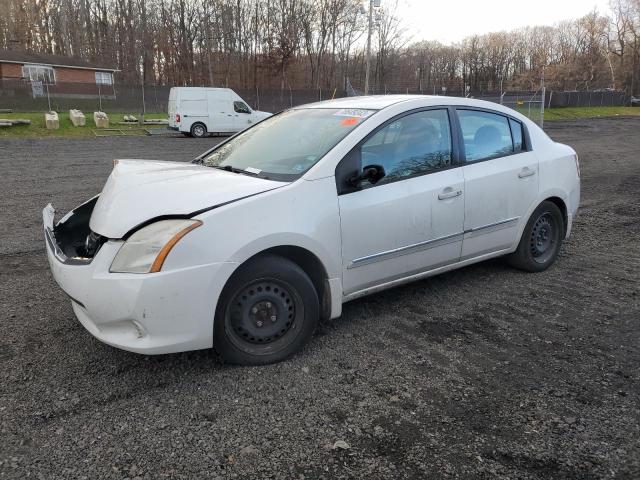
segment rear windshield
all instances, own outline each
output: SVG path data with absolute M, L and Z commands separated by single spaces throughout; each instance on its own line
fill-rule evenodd
M 292 181 L 299 177 L 316 163 L 358 125 L 373 113 L 373 110 L 353 109 L 298 109 L 286 111 L 269 118 L 236 136 L 203 157 L 203 165 L 226 169 L 281 181 Z

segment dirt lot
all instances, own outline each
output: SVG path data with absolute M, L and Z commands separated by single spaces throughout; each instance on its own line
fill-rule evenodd
M 74 318 L 69 302 L 49 275 L 41 235 L 40 209 L 50 200 L 66 210 L 100 190 L 115 157 L 189 159 L 211 144 L 212 140 L 141 138 L 11 141 L 0 142 L 0 432 L 0 478 L 370 478 L 554 478 L 640 478 L 640 119 L 603 119 L 550 125 L 549 132 L 555 139 L 573 145 L 582 156 L 583 202 L 572 238 L 565 245 L 555 266 L 541 274 L 523 274 L 495 260 L 347 304 L 342 318 L 323 326 L 305 352 L 282 364 L 257 369 L 223 366 L 209 350 L 153 358 L 115 350 L 93 339 Z M 349 443 L 349 450 L 327 448 L 338 439 Z

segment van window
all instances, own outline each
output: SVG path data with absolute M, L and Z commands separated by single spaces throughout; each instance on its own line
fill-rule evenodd
M 250 114 L 251 112 L 250 108 L 243 102 L 239 101 L 234 101 L 234 108 L 235 112 L 240 113 L 245 113 Z

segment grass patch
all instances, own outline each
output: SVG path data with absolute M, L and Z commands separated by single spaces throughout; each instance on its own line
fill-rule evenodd
M 636 107 L 567 107 L 565 108 L 553 108 L 545 110 L 545 121 L 567 120 L 571 120 L 587 118 L 625 116 L 640 116 L 640 108 Z
M 93 130 L 97 130 L 93 121 L 93 111 L 89 112 L 84 112 L 86 117 L 86 126 L 82 127 L 74 127 L 70 120 L 68 111 L 65 112 L 58 112 L 59 122 L 60 129 L 54 130 L 47 130 L 46 128 L 44 112 L 26 112 L 0 113 L 0 119 L 27 119 L 31 120 L 31 125 L 20 125 L 8 127 L 0 127 L 0 138 L 38 138 L 55 137 L 78 138 L 95 137 Z M 126 113 L 108 113 L 110 124 L 109 128 L 119 128 L 125 130 L 130 130 L 141 127 L 137 124 L 131 125 L 118 125 L 117 122 L 123 121 L 123 117 Z M 151 119 L 166 118 L 166 113 L 147 113 L 146 118 Z M 152 125 L 147 128 L 162 128 L 162 126 Z M 135 115 L 137 119 L 140 116 Z
M 68 112 L 58 112 L 60 128 L 56 130 L 46 130 L 44 112 L 26 112 L 0 113 L 0 119 L 31 119 L 31 125 L 23 125 L 8 127 L 0 127 L 0 138 L 40 138 L 53 137 L 84 138 L 96 136 L 92 130 L 97 130 L 93 122 L 93 112 L 85 112 L 87 125 L 83 127 L 74 127 L 70 121 Z M 569 107 L 565 108 L 553 108 L 545 110 L 545 121 L 573 120 L 587 118 L 626 116 L 640 116 L 640 108 L 626 107 Z M 127 113 L 109 113 L 110 128 L 119 128 L 126 130 L 140 128 L 139 125 L 118 125 L 117 122 L 123 121 L 123 116 Z M 166 111 L 156 113 L 147 113 L 146 119 L 161 118 L 166 118 Z M 519 109 L 525 116 L 528 111 Z M 161 126 L 151 126 L 148 128 L 161 128 Z M 534 111 L 531 116 L 535 118 Z

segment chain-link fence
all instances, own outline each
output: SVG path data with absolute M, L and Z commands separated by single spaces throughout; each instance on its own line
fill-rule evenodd
M 22 79 L 0 79 L 0 108 L 8 108 L 18 111 L 28 111 L 65 110 L 73 108 L 88 110 L 100 110 L 102 106 L 107 106 L 117 98 L 116 90 L 113 85 L 102 85 L 87 83 L 61 83 L 51 84 L 40 82 L 32 82 Z
M 16 111 L 65 111 L 71 109 L 79 109 L 85 111 L 101 111 L 139 114 L 144 112 L 149 113 L 166 114 L 171 86 L 135 85 L 101 85 L 82 83 L 58 83 L 49 85 L 18 79 L 0 80 L 0 109 L 12 109 Z M 285 89 L 233 88 L 241 97 L 255 109 L 271 112 L 275 112 L 298 105 L 343 96 L 343 92 L 336 89 Z
M 500 91 L 488 87 L 474 89 L 459 82 L 451 82 L 445 84 L 429 85 L 416 88 L 379 86 L 374 85 L 369 88 L 370 94 L 418 94 L 427 95 L 463 97 L 483 100 L 504 105 L 517 111 L 526 116 L 540 126 L 544 126 L 544 111 L 546 107 L 544 86 L 535 91 Z M 363 91 L 348 84 L 347 90 L 352 95 L 362 95 Z
M 12 109 L 16 111 L 65 111 L 72 109 L 140 114 L 166 115 L 170 86 L 136 85 L 101 85 L 85 83 L 59 83 L 48 85 L 21 79 L 0 79 L 0 109 Z M 522 113 L 538 124 L 544 125 L 544 108 L 612 106 L 630 105 L 630 98 L 622 92 L 609 90 L 564 92 L 546 91 L 542 87 L 534 91 L 517 91 L 510 89 L 499 90 L 488 84 L 486 88 L 473 88 L 460 82 L 449 82 L 435 85 L 421 85 L 417 87 L 392 87 L 372 85 L 369 90 L 370 94 L 422 94 L 455 96 L 481 99 L 505 105 Z M 355 88 L 347 81 L 347 88 L 340 87 L 311 89 L 287 89 L 239 88 L 231 86 L 249 105 L 256 109 L 271 112 L 275 112 L 298 105 L 345 96 L 362 95 L 362 88 Z
M 494 101 L 517 111 L 536 123 L 541 127 L 544 127 L 545 95 L 545 89 L 542 88 L 534 92 L 502 92 L 498 98 L 488 97 L 481 98 L 490 101 Z

